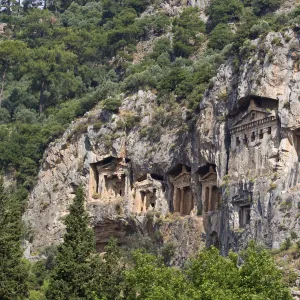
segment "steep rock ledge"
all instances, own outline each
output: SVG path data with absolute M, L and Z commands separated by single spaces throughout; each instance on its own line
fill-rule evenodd
M 91 215 L 91 225 L 95 227 L 102 222 L 119 221 L 120 214 L 124 219 L 134 218 L 144 234 L 151 235 L 152 229 L 159 230 L 163 234 L 168 231 L 168 242 L 172 241 L 176 247 L 176 264 L 181 264 L 182 260 L 204 245 L 216 245 L 226 254 L 230 248 L 239 249 L 245 247 L 250 238 L 277 249 L 292 231 L 299 232 L 299 169 L 297 139 L 300 125 L 299 78 L 298 54 L 299 44 L 297 28 L 281 33 L 271 33 L 263 40 L 256 40 L 245 45 L 244 53 L 251 53 L 251 57 L 245 55 L 238 70 L 232 58 L 222 66 L 205 95 L 198 114 L 193 114 L 171 102 L 162 107 L 157 107 L 155 93 L 141 91 L 124 99 L 118 115 L 97 108 L 72 124 L 63 137 L 50 145 L 45 153 L 37 184 L 31 194 L 24 218 L 33 232 L 32 247 L 36 249 L 61 241 L 63 234 L 63 226 L 61 221 L 74 197 L 75 188 L 81 184 L 86 188 L 87 208 Z M 154 174 L 162 182 L 160 206 L 152 205 L 165 225 L 144 230 L 147 215 L 154 209 L 145 205 L 147 197 L 138 199 L 136 195 L 136 182 L 142 182 L 147 174 Z M 98 195 L 99 187 L 94 191 L 91 183 L 93 163 L 101 172 L 108 158 L 111 164 L 114 159 L 122 172 L 115 178 L 110 165 L 106 170 L 108 178 L 116 179 L 112 184 L 123 184 L 120 179 L 126 177 L 126 191 L 113 199 L 110 194 L 105 195 L 107 201 L 101 201 L 104 196 Z M 255 129 L 255 139 L 245 146 L 241 145 L 233 129 L 239 122 L 243 123 L 252 105 L 260 104 L 257 110 L 264 120 L 273 120 L 271 131 Z M 191 200 L 190 208 L 178 207 L 175 181 L 182 174 L 189 177 L 189 186 L 181 186 L 181 190 L 187 191 L 186 198 Z M 184 227 L 177 236 L 178 227 L 169 225 L 166 217 L 175 210 L 190 216 L 179 216 L 180 221 L 190 217 L 194 225 Z M 216 193 L 222 197 L 213 205 L 204 191 L 204 180 L 209 174 L 216 177 Z M 145 208 L 137 207 L 137 201 L 144 201 Z M 136 120 L 129 126 L 128 120 Z M 188 247 L 186 241 L 192 241 Z M 97 242 L 102 243 L 101 236 Z M 269 108 L 271 102 L 274 107 Z

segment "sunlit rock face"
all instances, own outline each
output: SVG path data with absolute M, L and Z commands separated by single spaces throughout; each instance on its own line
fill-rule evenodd
M 155 91 L 141 91 L 124 98 L 118 114 L 96 108 L 73 123 L 61 138 L 50 144 L 44 155 L 37 183 L 32 192 L 24 218 L 33 234 L 30 240 L 34 250 L 62 241 L 64 230 L 62 219 L 68 212 L 68 207 L 74 198 L 76 188 L 82 184 L 86 193 L 86 207 L 91 217 L 91 225 L 95 230 L 98 250 L 102 251 L 110 235 L 118 237 L 124 246 L 136 233 L 153 238 L 160 236 L 157 248 L 166 243 L 173 243 L 177 249 L 173 264 L 179 264 L 203 246 L 216 245 L 224 255 L 231 249 L 242 249 L 253 239 L 271 248 L 278 248 L 292 231 L 299 232 L 300 196 L 299 156 L 300 152 L 300 76 L 297 49 L 299 45 L 297 28 L 281 33 L 271 33 L 262 40 L 254 40 L 248 45 L 251 55 L 245 57 L 237 67 L 231 58 L 221 67 L 204 95 L 197 114 L 179 106 L 161 108 L 157 105 Z M 136 122 L 129 129 L 124 125 L 130 117 Z M 86 125 L 87 131 L 78 132 L 79 124 Z

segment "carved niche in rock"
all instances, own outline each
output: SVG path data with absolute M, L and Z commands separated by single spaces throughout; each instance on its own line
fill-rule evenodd
M 129 180 L 128 176 L 129 170 L 128 160 L 124 158 L 109 157 L 91 165 L 90 172 L 90 183 L 89 190 L 90 198 L 105 200 L 103 199 L 122 198 L 128 196 Z
M 212 211 L 218 211 L 220 206 L 222 196 L 220 190 L 217 186 L 217 174 L 214 169 L 212 165 L 211 166 L 210 164 L 208 173 L 202 176 L 201 180 L 202 190 L 202 202 L 203 212 L 206 213 Z
M 248 146 L 250 141 L 250 144 L 268 137 L 277 129 L 277 114 L 273 104 L 272 108 L 267 108 L 260 103 L 264 100 L 258 101 L 256 97 L 256 99 L 251 99 L 247 110 L 238 114 L 237 121 L 234 122 L 231 127 L 231 139 L 233 147 L 237 147 L 245 145 Z M 269 99 L 269 101 L 276 101 L 278 100 Z M 243 141 L 243 143 L 240 142 Z
M 279 146 L 278 124 L 277 120 L 278 100 L 274 99 L 264 98 L 256 96 L 251 96 L 240 99 L 238 109 L 230 114 L 230 118 L 229 122 L 231 137 L 231 154 L 229 162 L 229 174 L 244 174 L 247 170 L 248 176 L 257 176 L 266 174 L 275 167 L 276 163 L 274 156 L 274 151 L 269 151 Z
M 194 203 L 193 194 L 191 188 L 191 176 L 190 171 L 188 171 L 186 166 L 185 165 L 181 165 L 181 170 L 180 174 L 176 175 L 175 175 L 171 173 L 171 181 L 173 185 L 174 189 L 173 198 L 173 202 L 174 212 L 178 212 L 183 215 L 189 215 L 193 209 L 194 207 Z
M 298 157 L 298 161 L 300 162 L 300 129 L 297 129 L 293 131 L 293 144 Z
M 159 178 L 159 176 L 154 176 L 150 174 L 147 174 L 146 177 L 139 180 L 134 183 L 134 201 L 132 209 L 132 212 L 137 213 L 144 213 L 150 210 L 160 210 L 160 205 L 161 207 L 162 202 L 166 202 L 164 197 L 162 180 L 154 179 L 153 177 Z
M 234 208 L 233 219 L 234 225 L 234 229 L 244 228 L 245 227 L 249 224 L 250 224 L 251 218 L 251 202 L 252 196 L 251 192 L 247 191 L 242 191 L 232 199 L 232 203 Z

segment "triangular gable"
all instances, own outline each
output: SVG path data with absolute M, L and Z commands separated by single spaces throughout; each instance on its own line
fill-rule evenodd
M 188 172 L 183 172 L 185 173 L 180 173 L 178 176 L 173 179 L 173 181 L 175 181 L 182 177 L 190 176 L 190 173 Z
M 205 175 L 201 178 L 201 181 L 203 181 L 211 179 L 217 179 L 217 173 L 215 172 L 211 173 L 209 173 Z
M 247 111 L 247 113 L 242 116 L 238 121 L 234 123 L 232 127 L 238 126 L 242 124 L 241 123 L 245 122 L 245 121 L 249 116 L 251 113 L 256 112 L 260 114 L 262 119 L 266 117 L 268 113 L 264 110 L 259 108 L 252 108 L 252 109 Z M 248 122 L 251 123 L 249 122 L 254 121 L 261 118 L 254 117 L 256 118 L 253 120 L 247 120 L 247 124 Z

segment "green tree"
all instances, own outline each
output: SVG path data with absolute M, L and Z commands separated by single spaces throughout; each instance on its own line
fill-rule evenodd
M 47 299 L 67 300 L 68 299 L 91 299 L 88 293 L 88 286 L 94 275 L 91 268 L 91 253 L 95 251 L 95 243 L 93 230 L 89 226 L 89 217 L 84 208 L 84 197 L 83 190 L 81 187 L 77 189 L 73 204 L 69 208 L 69 215 L 65 218 L 66 232 L 64 236 L 64 241 L 58 248 L 57 256 L 55 260 L 55 267 L 53 273 L 50 278 L 49 287 L 46 294 Z
M 201 291 L 203 295 L 203 299 L 212 300 L 261 300 L 265 299 L 274 300 L 287 300 L 292 299 L 287 287 L 283 284 L 281 271 L 276 266 L 273 259 L 267 251 L 257 248 L 254 243 L 251 243 L 246 251 L 241 253 L 242 266 L 238 266 L 238 255 L 230 253 L 228 257 L 223 257 L 219 254 L 219 250 L 213 247 L 200 253 L 196 258 L 191 261 L 186 271 L 187 277 L 192 283 L 197 290 Z
M 92 299 L 115 300 L 121 298 L 122 291 L 124 278 L 125 264 L 120 247 L 117 246 L 117 239 L 111 238 L 108 244 L 105 248 L 105 252 L 101 258 L 94 256 L 91 264 L 91 268 L 94 272 L 93 279 L 90 283 L 88 290 L 89 290 L 89 295 L 93 295 L 95 298 Z
M 0 42 L 0 74 L 1 79 L 0 96 L 0 107 L 1 107 L 3 96 L 6 78 L 7 74 L 12 68 L 16 68 L 20 63 L 24 62 L 24 60 L 26 56 L 27 50 L 26 52 L 27 46 L 24 42 L 15 40 L 6 40 Z
M 240 299 L 238 293 L 240 281 L 239 273 L 237 263 L 237 255 L 232 254 L 227 258 L 220 255 L 218 249 L 213 247 L 209 249 L 200 252 L 196 258 L 192 260 L 186 270 L 187 277 L 192 283 L 195 288 L 203 293 L 203 299 L 212 300 L 236 299 L 236 300 Z
M 200 19 L 198 14 L 198 10 L 194 8 L 186 8 L 183 12 L 179 17 L 174 20 L 173 28 L 174 38 L 174 52 L 175 56 L 180 57 L 187 57 L 193 53 L 193 52 L 199 45 L 202 40 L 202 37 L 200 33 L 204 33 L 205 27 L 204 22 Z
M 274 260 L 266 250 L 258 248 L 252 241 L 247 249 L 241 255 L 244 261 L 239 270 L 241 281 L 240 279 L 241 293 L 242 294 L 248 295 L 248 298 L 244 297 L 240 299 L 259 299 L 282 300 L 293 300 L 288 289 L 284 284 L 282 280 L 282 273 L 275 264 Z
M 208 47 L 211 48 L 215 50 L 222 50 L 225 46 L 233 41 L 233 33 L 230 28 L 228 24 L 221 23 L 217 25 L 210 34 L 209 43 L 208 42 Z
M 211 4 L 210 5 L 207 10 L 207 12 L 209 16 L 209 20 L 207 24 L 207 28 L 210 32 L 217 24 L 222 23 L 226 23 L 230 21 L 235 21 L 239 20 L 243 10 L 243 4 L 238 0 L 212 0 Z
M 77 56 L 71 52 L 63 50 L 62 47 L 56 47 L 52 49 L 48 49 L 45 47 L 39 47 L 31 51 L 31 60 L 27 62 L 26 66 L 33 81 L 33 85 L 39 90 L 39 112 L 41 114 L 46 106 L 52 105 L 57 103 L 57 98 L 67 98 L 77 91 L 81 83 L 79 79 L 75 77 L 74 70 L 74 66 L 77 61 Z M 53 89 L 55 85 L 56 89 Z M 58 91 L 60 95 L 57 95 Z
M 146 253 L 140 250 L 133 252 L 134 268 L 125 272 L 124 295 L 125 299 L 130 300 L 136 299 L 147 300 L 178 300 L 203 299 L 200 292 L 194 289 L 192 285 L 187 281 L 184 275 L 179 269 L 168 267 L 163 264 L 162 260 L 151 254 Z
M 21 248 L 22 226 L 22 206 L 18 198 L 10 194 L 9 198 L 4 190 L 3 177 L 0 177 L 0 299 L 5 300 L 24 299 L 28 294 L 28 266 L 22 258 L 23 253 Z
M 251 4 L 253 8 L 254 13 L 258 16 L 261 16 L 267 13 L 272 12 L 279 8 L 281 4 L 284 1 L 280 0 L 252 0 Z

